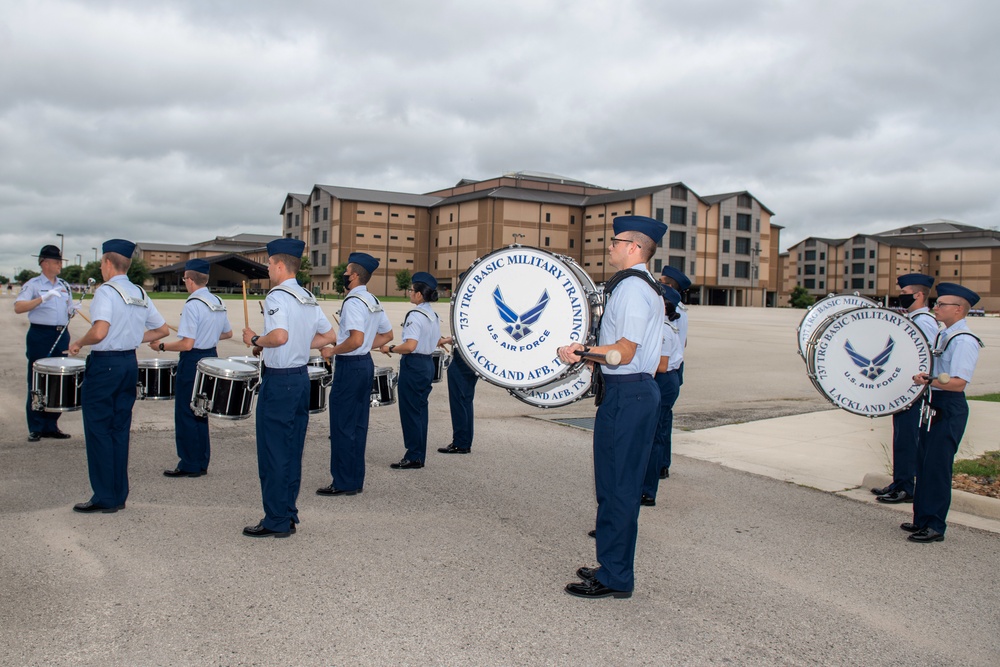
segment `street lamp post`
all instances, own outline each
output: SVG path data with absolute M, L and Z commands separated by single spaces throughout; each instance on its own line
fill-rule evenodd
M 512 236 L 514 240 L 514 241 L 515 246 L 518 242 L 517 239 L 520 238 L 525 238 L 524 234 L 517 233 L 513 233 Z
M 60 237 L 60 257 L 62 257 L 64 248 L 64 234 L 60 233 L 57 233 L 56 236 Z
M 76 257 L 78 266 L 82 266 L 82 258 L 81 254 L 76 254 Z
M 92 249 L 94 252 L 94 261 L 97 262 L 97 256 L 98 250 L 96 247 L 92 247 Z

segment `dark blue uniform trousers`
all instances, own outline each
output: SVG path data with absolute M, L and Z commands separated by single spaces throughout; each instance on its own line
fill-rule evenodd
M 215 347 L 207 349 L 195 349 L 180 352 L 175 381 L 175 443 L 179 460 L 178 469 L 188 472 L 207 471 L 210 458 L 209 420 L 207 416 L 199 418 L 191 409 L 190 405 L 195 383 L 198 361 L 203 358 L 217 356 L 217 351 Z
M 269 530 L 288 531 L 290 522 L 298 523 L 296 502 L 301 483 L 301 464 L 309 414 L 310 384 L 306 366 L 283 369 L 263 369 L 257 407 L 256 428 L 258 466 L 265 516 L 262 525 Z
M 649 459 L 660 403 L 659 388 L 650 375 L 637 374 L 625 376 L 605 375 L 606 394 L 596 416 L 594 438 L 594 461 L 596 494 L 598 505 L 596 523 L 597 559 L 600 565 L 595 577 L 603 584 L 615 590 L 630 591 L 634 588 L 634 557 L 642 482 Z
M 132 411 L 136 398 L 136 386 L 138 382 L 138 368 L 134 350 L 124 351 L 92 351 L 87 359 L 85 375 L 81 390 L 81 399 L 89 476 L 93 492 L 92 503 L 107 507 L 115 507 L 125 504 L 129 491 L 127 471 Z
M 50 433 L 58 430 L 57 422 L 61 413 L 32 410 L 32 402 L 31 391 L 33 384 L 33 363 L 37 360 L 42 358 L 63 356 L 68 347 L 70 336 L 65 327 L 31 324 L 26 337 L 27 377 L 28 394 L 26 405 L 27 424 L 29 432 L 40 433 Z
M 893 482 L 890 489 L 904 491 L 912 496 L 914 492 L 914 478 L 916 474 L 917 446 L 919 435 L 920 408 L 921 402 L 917 401 L 904 411 L 894 414 L 892 419 L 893 427 L 893 441 L 892 445 L 893 459 Z
M 648 464 L 646 468 L 642 489 L 642 493 L 652 498 L 656 498 L 660 477 L 659 472 L 662 467 L 669 467 L 671 462 L 673 411 L 673 407 L 679 395 L 680 382 L 677 370 L 656 374 L 654 379 L 660 390 L 660 401 L 658 419 Z
M 969 410 L 964 393 L 933 391 L 932 406 L 937 412 L 930 430 L 921 429 L 917 450 L 916 486 L 913 511 L 914 515 L 913 523 L 920 528 L 929 528 L 944 534 L 946 529 L 946 517 L 950 507 L 953 463 L 967 424 Z
M 337 356 L 329 401 L 330 409 L 331 475 L 334 488 L 347 491 L 363 489 L 365 474 L 365 452 L 369 423 L 374 366 L 370 353 L 362 356 Z
M 452 443 L 456 448 L 471 449 L 474 433 L 474 408 L 473 404 L 478 376 L 456 351 L 446 372 L 449 395 L 450 414 L 453 430 Z
M 398 404 L 404 443 L 406 449 L 405 458 L 411 461 L 424 461 L 426 457 L 428 422 L 428 399 L 431 392 L 435 366 L 433 356 L 412 353 L 401 356 L 398 386 Z

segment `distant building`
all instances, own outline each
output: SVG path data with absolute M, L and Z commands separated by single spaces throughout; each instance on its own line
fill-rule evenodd
M 334 290 L 332 270 L 354 251 L 368 252 L 382 261 L 368 288 L 377 295 L 397 294 L 395 275 L 401 269 L 433 272 L 446 294 L 456 286 L 459 274 L 484 255 L 515 242 L 570 257 L 598 283 L 609 279 L 615 270 L 606 263 L 613 218 L 622 215 L 644 215 L 667 222 L 669 230 L 649 267 L 657 275 L 666 263 L 680 268 L 694 283 L 688 299 L 696 303 L 743 306 L 776 305 L 779 288 L 778 246 L 781 227 L 770 223 L 773 212 L 746 191 L 701 197 L 682 182 L 618 191 L 551 174 L 516 172 L 481 181 L 462 179 L 456 185 L 423 195 L 316 184 L 308 194 L 288 193 L 280 210 L 283 236 L 305 240 L 315 287 L 325 292 Z
M 810 237 L 788 248 L 787 263 L 782 266 L 782 305 L 786 305 L 792 288 L 802 286 L 817 299 L 830 293 L 854 292 L 895 306 L 900 291 L 896 284 L 897 275 L 916 272 L 934 276 L 936 281 L 961 283 L 981 295 L 980 307 L 989 310 L 1000 310 L 1000 232 L 980 228 L 952 221 L 939 219 L 871 235 L 861 234 L 842 239 Z
M 267 261 L 266 244 L 280 236 L 252 234 L 239 234 L 231 237 L 218 236 L 213 239 L 199 243 L 183 245 L 160 243 L 137 242 L 136 256 L 144 260 L 151 272 L 152 278 L 150 286 L 166 291 L 184 291 L 182 280 L 184 262 L 194 258 L 206 259 L 213 267 L 209 284 L 211 288 L 223 291 L 242 290 L 242 281 L 247 280 L 255 291 L 267 290 L 270 286 L 266 271 Z

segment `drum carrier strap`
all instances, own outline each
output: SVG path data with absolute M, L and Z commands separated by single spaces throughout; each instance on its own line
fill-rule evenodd
M 425 317 L 432 322 L 430 315 L 423 311 L 418 309 L 413 309 L 408 311 L 404 317 L 403 324 L 400 326 L 405 326 L 406 322 L 411 314 L 415 313 L 419 313 Z M 434 312 L 435 318 L 437 318 L 437 314 Z
M 961 336 L 972 336 L 978 344 L 980 348 L 984 348 L 985 346 L 981 339 L 972 332 L 967 330 L 959 330 L 947 335 L 943 340 L 939 339 L 940 346 L 933 351 L 934 356 L 941 356 L 953 340 Z
M 648 285 L 662 298 L 659 283 L 654 280 L 647 272 L 635 269 L 627 269 L 615 273 L 607 282 L 604 289 L 605 304 L 616 286 L 629 277 L 637 277 L 642 279 Z
M 930 317 L 937 327 L 937 321 L 935 317 L 931 313 L 927 312 L 919 312 L 914 315 L 909 319 L 916 321 L 917 316 L 921 316 Z
M 208 301 L 205 297 L 199 296 L 190 296 L 185 302 L 198 301 L 204 304 L 213 312 L 226 312 L 226 306 L 222 303 L 221 298 L 218 304 L 214 304 Z
M 301 295 L 288 287 L 283 285 L 278 285 L 269 290 L 268 295 L 278 291 L 284 292 L 294 297 L 301 305 L 318 306 L 318 302 L 313 294 L 304 288 L 300 288 L 305 292 L 305 295 Z
M 371 295 L 375 302 L 374 305 L 370 304 L 363 298 L 355 294 L 347 296 L 344 300 L 344 304 L 351 299 L 357 299 L 361 301 L 372 314 L 382 312 L 383 308 L 376 296 Z M 343 309 L 343 304 L 341 310 Z
M 149 306 L 149 302 L 146 293 L 141 286 L 136 285 L 142 295 L 141 299 L 130 296 L 124 289 L 124 288 L 114 282 L 104 282 L 103 286 L 108 286 L 115 290 L 122 298 L 127 305 L 148 308 Z

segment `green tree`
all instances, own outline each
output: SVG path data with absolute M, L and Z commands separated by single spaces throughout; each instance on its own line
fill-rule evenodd
M 346 271 L 347 263 L 341 263 L 333 268 L 334 289 L 339 294 L 344 294 L 347 290 L 346 286 L 344 283 L 344 274 Z
M 64 267 L 59 277 L 71 284 L 80 284 L 84 282 L 83 273 L 84 270 L 82 266 L 78 265 L 69 265 Z
M 794 308 L 798 308 L 805 309 L 811 306 L 815 301 L 814 297 L 810 295 L 806 289 L 801 286 L 796 286 L 792 291 L 790 295 L 790 305 Z
M 5 285 L 9 284 L 10 280 L 7 276 L 3 275 L 0 275 L 0 285 Z
M 401 269 L 395 273 L 396 288 L 404 293 L 409 287 L 411 283 L 411 272 L 407 269 Z
M 33 271 L 29 269 L 23 269 L 15 275 L 15 281 L 23 285 L 26 282 L 32 278 L 40 275 L 39 272 Z
M 103 282 L 103 277 L 100 268 L 100 261 L 93 261 L 87 263 L 83 270 L 81 277 L 81 282 L 89 282 L 91 278 L 97 283 Z
M 133 283 L 142 286 L 151 276 L 150 269 L 143 259 L 139 258 L 134 258 L 127 272 L 128 279 Z
M 309 260 L 305 255 L 301 259 L 301 263 L 299 271 L 296 274 L 296 281 L 302 286 L 308 286 L 311 282 L 311 272 L 312 266 Z

